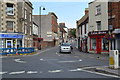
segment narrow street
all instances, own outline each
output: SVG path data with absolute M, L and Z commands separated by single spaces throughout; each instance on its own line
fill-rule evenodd
M 84 54 L 80 52 L 75 48 L 75 44 L 76 43 L 72 44 L 74 46 L 74 50 L 73 50 L 72 54 L 64 53 L 59 53 L 59 47 L 54 47 L 49 49 L 43 50 L 36 54 L 32 55 L 26 55 L 22 56 L 10 57 L 2 58 L 2 72 L 0 72 L 0 75 L 2 75 L 2 78 L 113 78 L 116 76 L 113 76 L 106 74 L 99 73 L 90 71 L 84 70 L 86 68 L 98 66 L 108 66 L 108 60 L 107 58 L 103 59 L 99 59 L 91 56 L 85 55 Z

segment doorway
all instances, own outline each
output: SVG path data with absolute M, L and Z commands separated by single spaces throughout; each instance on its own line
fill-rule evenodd
M 13 40 L 6 40 L 6 48 L 13 48 Z
M 102 50 L 102 44 L 101 40 L 102 42 L 101 38 L 97 38 L 97 43 L 96 48 L 97 46 L 96 51 L 97 49 L 97 54 L 100 54 Z

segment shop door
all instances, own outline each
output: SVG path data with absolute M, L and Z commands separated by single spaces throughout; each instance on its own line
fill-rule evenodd
M 6 40 L 6 48 L 13 48 L 13 40 Z
M 97 38 L 97 45 L 96 46 L 97 54 L 100 54 L 102 49 L 101 45 L 102 47 L 101 38 Z

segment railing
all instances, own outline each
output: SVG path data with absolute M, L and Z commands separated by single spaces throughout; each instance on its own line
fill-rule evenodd
M 0 55 L 15 54 L 18 54 L 16 55 L 23 54 L 27 54 L 35 52 L 34 48 L 0 48 Z

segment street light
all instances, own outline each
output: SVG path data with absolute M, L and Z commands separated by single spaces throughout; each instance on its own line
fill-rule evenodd
M 41 14 L 42 10 L 45 10 L 45 7 L 44 6 L 40 6 L 39 10 L 40 20 L 39 26 L 40 24 L 39 28 L 40 26 L 40 39 L 41 37 Z

